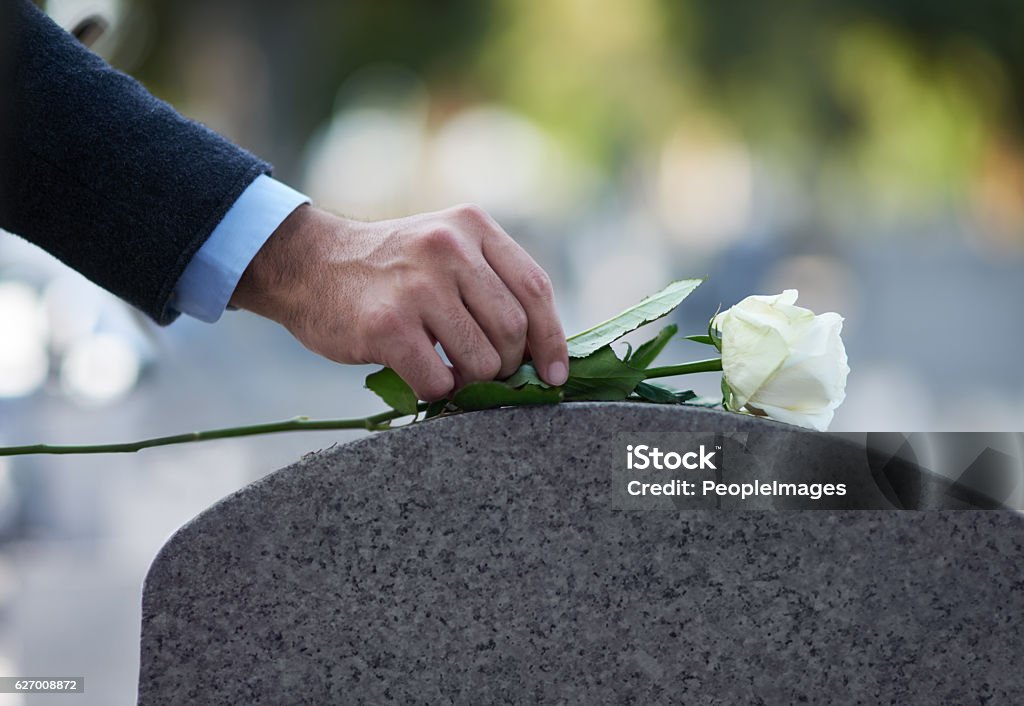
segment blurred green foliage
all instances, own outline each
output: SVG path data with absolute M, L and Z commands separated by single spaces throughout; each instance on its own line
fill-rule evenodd
M 972 172 L 993 139 L 1019 143 L 1024 121 L 1024 4 L 1017 0 L 833 0 L 754 3 L 693 0 L 463 0 L 256 1 L 134 0 L 129 6 L 147 21 L 149 42 L 135 71 L 173 100 L 179 87 L 177 74 L 197 42 L 221 42 L 224 34 L 247 36 L 265 55 L 273 109 L 269 128 L 279 144 L 278 160 L 300 148 L 333 111 L 338 88 L 358 67 L 377 62 L 393 62 L 417 72 L 429 87 L 433 110 L 446 111 L 470 102 L 494 101 L 522 111 L 559 138 L 567 148 L 613 174 L 626 163 L 625 157 L 662 143 L 680 125 L 707 124 L 735 133 L 795 166 L 826 177 L 834 168 L 868 177 L 880 195 L 932 193 Z

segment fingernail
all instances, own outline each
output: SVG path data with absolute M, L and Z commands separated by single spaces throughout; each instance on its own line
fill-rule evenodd
M 565 363 L 558 361 L 550 365 L 548 369 L 547 380 L 548 383 L 556 386 L 564 384 L 566 382 L 568 375 L 568 370 Z

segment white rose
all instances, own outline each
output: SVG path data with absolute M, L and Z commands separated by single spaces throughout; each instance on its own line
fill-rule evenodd
M 764 414 L 781 421 L 822 431 L 828 428 L 835 410 L 843 402 L 849 368 L 846 352 L 840 336 L 843 320 L 837 313 L 815 314 L 810 310 L 794 305 L 798 296 L 797 290 L 787 290 L 777 296 L 750 296 L 714 318 L 713 325 L 721 336 L 722 363 L 727 406 L 736 411 L 744 409 Z

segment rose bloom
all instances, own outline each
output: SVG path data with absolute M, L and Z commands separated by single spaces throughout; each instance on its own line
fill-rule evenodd
M 726 407 L 735 411 L 746 410 L 792 424 L 824 431 L 831 422 L 836 408 L 843 402 L 849 369 L 847 355 L 840 335 L 844 319 L 836 313 L 815 314 L 808 309 L 796 306 L 798 290 L 787 290 L 776 296 L 750 296 L 714 318 L 712 325 L 720 334 Z

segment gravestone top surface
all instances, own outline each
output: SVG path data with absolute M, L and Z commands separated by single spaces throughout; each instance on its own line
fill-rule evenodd
M 581 403 L 493 411 L 454 416 L 375 435 L 314 454 L 233 494 L 201 514 L 170 539 L 152 565 L 144 590 L 139 697 L 142 704 L 531 703 L 786 703 L 804 700 L 877 703 L 1013 702 L 1024 688 L 1019 662 L 1024 647 L 1021 516 L 1006 512 L 805 511 L 751 512 L 674 507 L 645 510 L 622 508 L 613 496 L 611 467 L 623 432 L 790 432 L 785 467 L 824 463 L 835 473 L 863 465 L 862 447 L 760 419 L 705 409 L 624 403 Z M 856 489 L 870 499 L 878 488 Z

